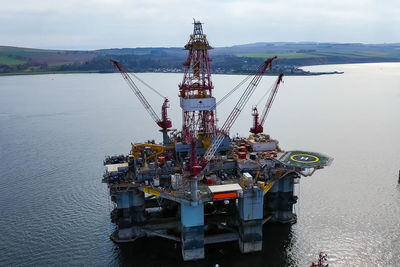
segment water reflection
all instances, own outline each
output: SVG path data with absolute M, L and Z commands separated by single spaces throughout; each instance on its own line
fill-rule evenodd
M 262 251 L 248 254 L 241 254 L 237 242 L 232 242 L 220 244 L 205 245 L 205 251 L 206 259 L 188 262 L 183 262 L 181 254 L 180 245 L 176 242 L 159 238 L 144 238 L 137 240 L 133 243 L 129 244 L 116 245 L 113 255 L 114 259 L 113 265 L 162 266 L 182 266 L 186 267 L 197 266 L 214 266 L 218 263 L 220 267 L 227 266 L 297 266 L 296 261 L 292 257 L 293 237 L 291 225 L 281 224 L 266 224 L 263 229 L 263 234 L 264 238 Z

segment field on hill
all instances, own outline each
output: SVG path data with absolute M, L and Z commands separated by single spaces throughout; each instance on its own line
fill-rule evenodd
M 109 60 L 112 59 L 120 61 L 128 70 L 138 72 L 182 72 L 184 63 L 188 52 L 181 48 L 138 48 L 106 49 L 90 51 L 50 50 L 0 46 L 0 75 L 49 73 L 84 72 L 114 72 Z M 211 69 L 215 73 L 251 73 L 268 57 L 278 56 L 276 72 L 281 71 L 293 74 L 298 66 L 312 65 L 358 63 L 379 62 L 400 62 L 400 44 L 383 44 L 377 45 L 355 44 L 319 43 L 254 43 L 256 44 L 239 45 L 228 47 L 218 47 L 209 51 L 213 60 Z

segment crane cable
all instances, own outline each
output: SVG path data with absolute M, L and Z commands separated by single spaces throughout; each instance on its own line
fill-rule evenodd
M 240 82 L 230 91 L 219 100 L 211 109 L 212 110 L 213 110 L 225 100 L 241 87 L 244 83 L 248 81 L 249 79 L 250 78 L 254 76 L 254 74 L 250 74 L 247 76 Z M 262 99 L 271 91 L 273 86 L 271 86 L 271 87 L 265 94 L 262 98 L 257 105 L 258 106 Z M 198 123 L 198 121 L 195 126 L 197 127 Z
M 151 90 L 157 94 L 164 99 L 167 98 L 159 92 L 148 84 L 138 77 L 135 73 L 131 72 L 129 73 L 133 76 L 139 81 Z
M 217 106 L 219 105 L 225 100 L 232 94 L 237 90 L 250 78 L 254 76 L 254 74 L 250 74 L 246 77 L 237 85 L 230 91 L 217 102 L 213 107 L 213 109 Z M 260 68 L 262 65 L 259 66 L 259 67 Z M 271 86 L 270 91 L 272 88 Z
M 237 85 L 230 91 L 217 102 L 213 108 L 214 108 L 218 105 L 219 105 L 225 100 L 238 89 L 251 77 L 255 75 L 252 74 L 250 74 L 246 77 Z
M 213 108 L 214 108 L 219 105 L 224 101 L 242 86 L 247 80 L 253 76 L 254 75 L 250 74 L 246 77 L 230 91 L 217 102 Z M 161 97 L 165 99 L 166 97 L 159 92 L 144 81 L 138 77 L 135 73 L 131 72 L 129 73 L 136 78 L 139 81 L 151 90 L 157 94 Z M 263 97 L 264 98 L 268 92 L 272 89 L 272 86 L 269 90 Z M 259 104 L 258 102 L 257 106 Z
M 274 84 L 273 84 L 260 99 L 257 103 L 256 106 L 257 107 L 260 103 L 264 101 L 266 97 L 271 91 L 274 86 Z
M 211 109 L 212 110 L 213 110 L 231 95 L 243 85 L 249 78 L 253 76 L 253 74 L 250 74 L 246 77 L 230 91 L 217 102 Z M 195 130 L 197 127 L 200 122 L 198 120 L 193 127 Z

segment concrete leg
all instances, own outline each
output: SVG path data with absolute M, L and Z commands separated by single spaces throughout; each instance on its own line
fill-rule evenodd
M 294 175 L 289 175 L 276 182 L 269 192 L 265 195 L 264 202 L 264 210 L 266 215 L 272 214 L 271 222 L 292 223 L 296 222 L 296 216 L 293 212 L 293 204 L 297 203 L 297 198 L 294 194 L 294 184 L 293 180 L 297 177 Z
M 258 189 L 254 189 L 249 192 L 244 192 L 243 197 L 238 199 L 239 229 L 239 248 L 242 253 L 246 253 L 258 251 L 262 251 L 262 229 L 263 207 L 263 191 Z
M 193 206 L 181 204 L 181 242 L 182 256 L 185 261 L 189 260 L 204 259 L 204 209 L 203 204 Z
M 119 192 L 115 197 L 115 201 L 117 205 L 117 209 L 121 210 L 122 216 L 117 220 L 118 234 L 114 237 L 118 240 L 125 240 L 132 239 L 142 234 L 139 227 L 145 223 L 145 214 L 144 197 L 144 193 L 138 190 L 133 190 L 135 191 Z
M 240 221 L 239 226 L 239 246 L 240 250 L 242 253 L 246 253 L 260 251 L 262 250 L 262 220 L 253 220 L 249 221 Z
M 145 224 L 146 220 L 145 215 L 145 209 L 144 192 L 143 192 L 139 190 L 134 190 L 136 191 L 131 192 L 131 199 L 132 197 L 130 210 L 132 221 L 133 225 L 141 225 Z

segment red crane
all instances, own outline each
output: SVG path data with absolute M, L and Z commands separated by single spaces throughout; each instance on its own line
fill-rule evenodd
M 162 106 L 161 119 L 160 119 L 144 96 L 136 85 L 133 81 L 130 76 L 124 69 L 120 63 L 114 60 L 110 60 L 113 64 L 116 69 L 118 69 L 121 74 L 131 89 L 135 94 L 143 105 L 152 118 L 157 124 L 157 125 L 161 127 L 161 131 L 163 134 L 164 143 L 168 143 L 169 139 L 167 133 L 168 129 L 172 127 L 172 123 L 169 119 L 167 115 L 167 108 L 169 108 L 169 101 L 165 96 L 164 98 L 164 102 Z M 156 92 L 161 96 L 163 97 L 160 93 Z
M 268 67 L 271 69 L 272 67 L 272 61 L 278 57 L 276 56 L 266 60 L 259 68 L 256 74 L 251 81 L 239 100 L 231 112 L 223 125 L 220 129 L 213 142 L 209 147 L 205 153 L 203 157 L 201 165 L 205 167 L 215 154 L 218 148 L 221 144 L 226 135 L 228 135 L 231 128 L 234 123 L 246 104 L 258 85 L 260 81 Z
M 254 106 L 252 114 L 253 118 L 253 126 L 254 127 L 250 128 L 250 132 L 254 134 L 262 133 L 263 131 L 263 126 L 270 109 L 277 93 L 280 84 L 284 75 L 280 74 L 275 82 L 268 99 L 266 103 L 262 112 L 261 118 L 259 121 L 259 114 L 256 106 L 255 108 Z
M 167 113 L 167 109 L 170 107 L 169 102 L 170 101 L 166 98 L 164 98 L 164 103 L 163 101 L 161 116 L 161 120 L 160 120 L 156 122 L 162 129 L 163 130 L 167 130 L 167 129 L 172 127 L 172 123 L 171 120 L 169 120 Z

